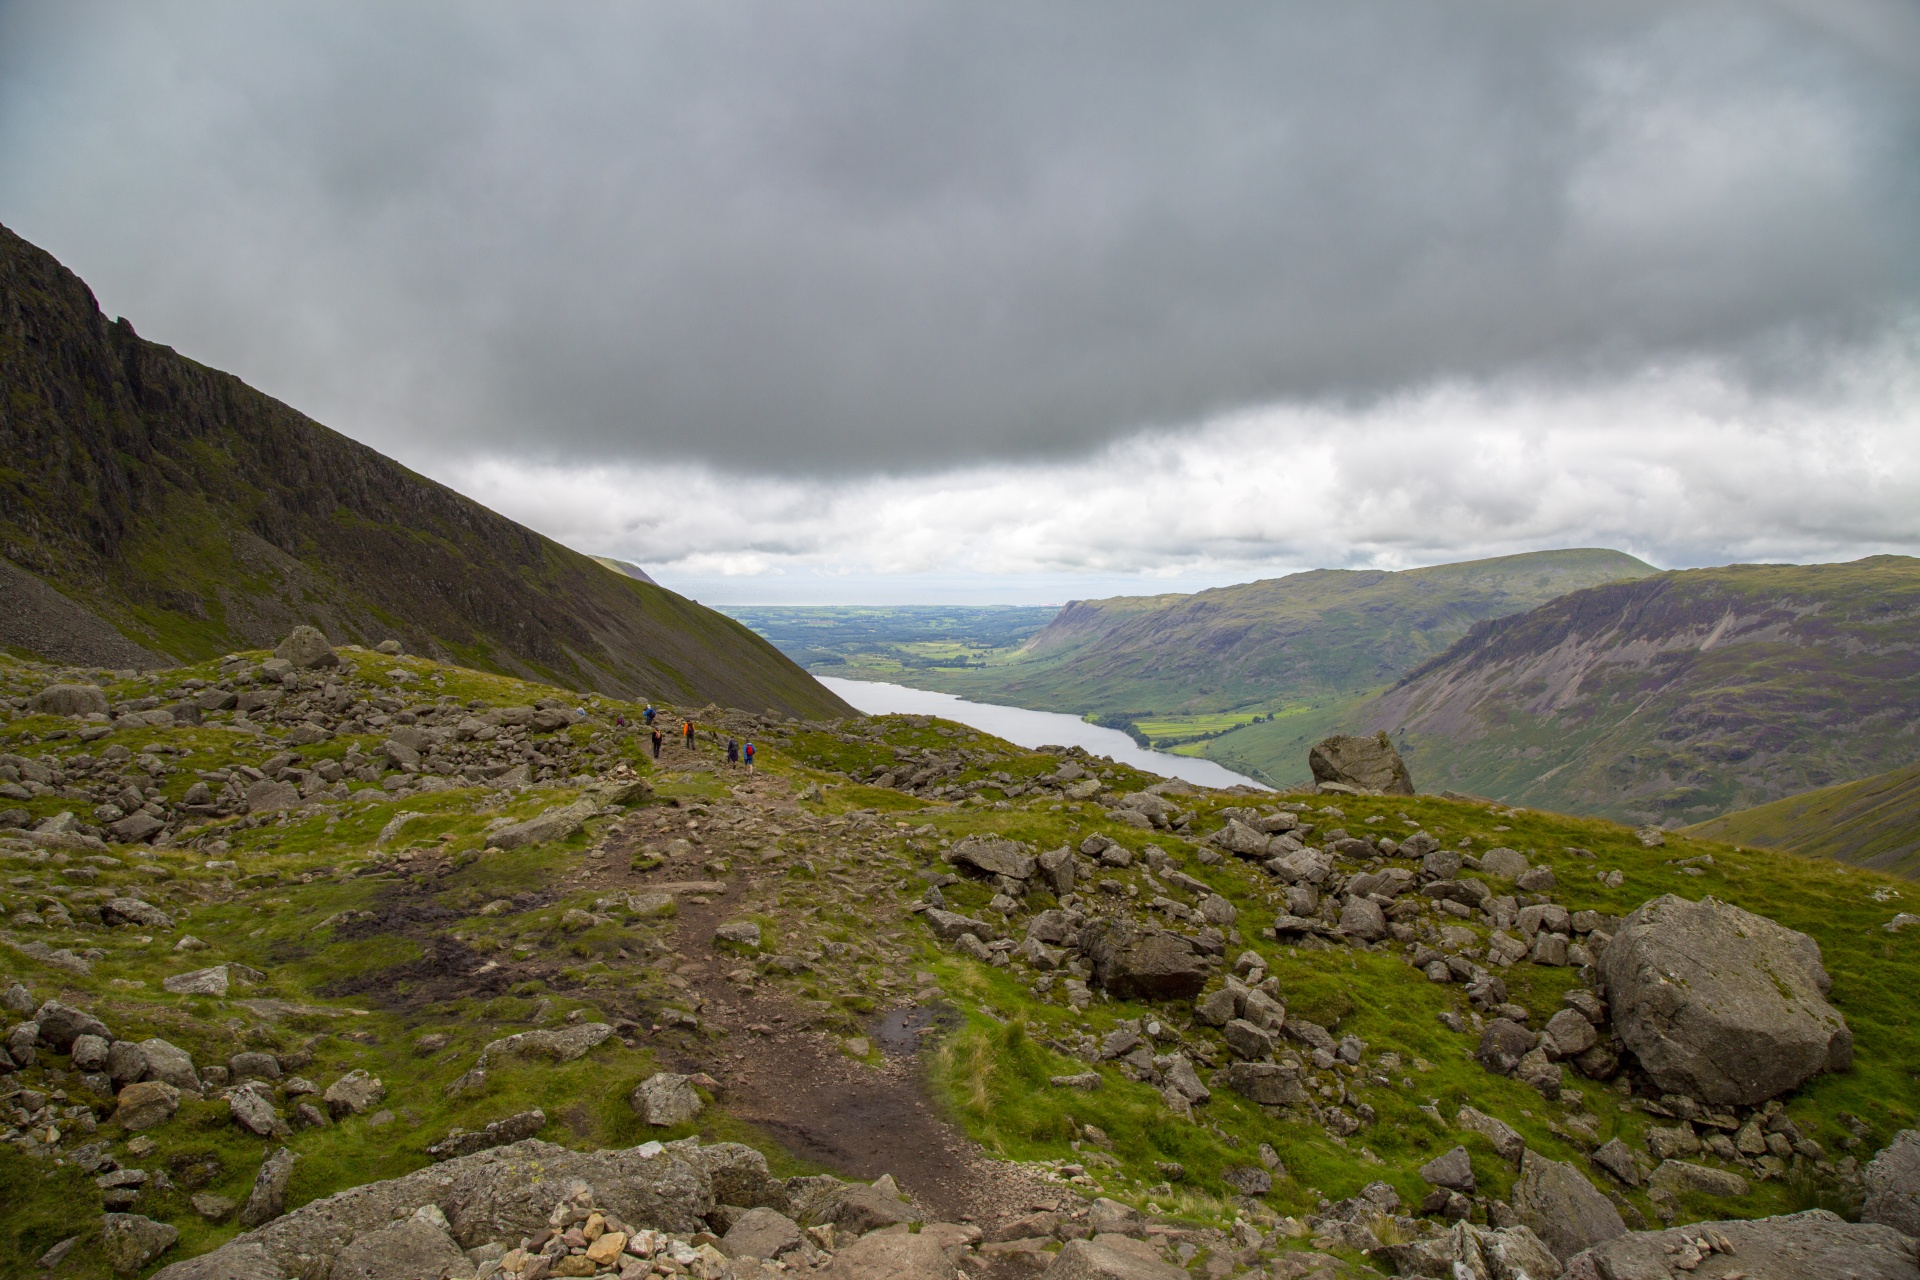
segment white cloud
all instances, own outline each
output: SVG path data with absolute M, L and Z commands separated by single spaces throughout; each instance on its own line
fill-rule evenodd
M 1552 547 L 1610 545 L 1667 567 L 1749 560 L 1827 560 L 1920 547 L 1920 346 L 1912 332 L 1827 371 L 1818 393 L 1761 394 L 1701 362 L 1581 390 L 1510 382 L 1444 384 L 1365 407 L 1278 405 L 1181 429 L 1141 434 L 1078 460 L 969 466 L 928 473 L 811 480 L 732 473 L 705 466 L 563 465 L 492 455 L 443 468 L 443 480 L 576 548 L 633 559 L 704 600 L 893 600 L 957 596 L 1034 600 L 1107 592 L 1185 589 L 1317 566 L 1398 568 Z

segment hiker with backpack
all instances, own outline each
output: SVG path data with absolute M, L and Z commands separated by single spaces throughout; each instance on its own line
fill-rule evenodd
M 749 739 L 744 746 L 744 759 L 747 771 L 751 776 L 754 772 L 755 746 Z
M 652 755 L 655 760 L 659 760 L 663 740 L 663 736 L 658 727 L 654 727 L 651 733 L 651 739 Z
M 731 766 L 737 765 L 739 761 L 739 747 L 737 741 L 730 735 L 727 741 L 726 753 L 727 763 Z

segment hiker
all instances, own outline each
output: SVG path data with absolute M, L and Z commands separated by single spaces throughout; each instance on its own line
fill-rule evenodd
M 690 718 L 683 723 L 685 744 L 688 750 L 694 749 L 695 737 L 695 724 Z
M 744 758 L 747 770 L 751 776 L 754 772 L 755 745 L 749 739 L 744 746 Z
M 652 755 L 655 760 L 659 760 L 663 740 L 663 736 L 658 727 L 654 727 L 651 733 L 651 739 Z
M 730 766 L 737 765 L 739 761 L 739 749 L 737 741 L 730 735 L 727 741 L 727 762 Z
M 643 714 L 644 724 L 650 727 L 654 725 L 656 716 L 656 710 L 650 702 L 644 708 Z

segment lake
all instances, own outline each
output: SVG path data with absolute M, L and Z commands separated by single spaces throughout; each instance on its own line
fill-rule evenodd
M 857 681 L 825 676 L 815 678 L 864 714 L 928 714 L 962 723 L 1030 749 L 1044 745 L 1081 746 L 1088 751 L 1149 772 L 1219 789 L 1241 784 L 1267 789 L 1264 785 L 1209 760 L 1142 749 L 1124 731 L 1098 726 L 1066 714 L 974 702 L 954 695 L 880 682 Z

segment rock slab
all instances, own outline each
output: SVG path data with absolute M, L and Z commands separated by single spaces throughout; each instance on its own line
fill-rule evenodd
M 1385 794 L 1412 795 L 1414 791 L 1409 770 L 1383 729 L 1371 737 L 1336 735 L 1323 739 L 1309 751 L 1309 765 L 1316 783 L 1332 783 Z

